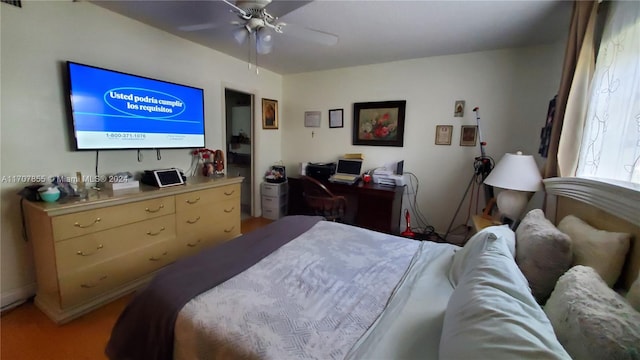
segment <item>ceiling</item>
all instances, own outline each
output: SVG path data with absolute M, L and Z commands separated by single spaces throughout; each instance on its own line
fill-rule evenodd
M 257 56 L 259 66 L 281 74 L 289 74 L 418 58 L 551 43 L 565 39 L 569 26 L 572 2 L 568 1 L 517 0 L 513 1 L 436 1 L 324 0 L 308 1 L 274 0 L 265 10 L 287 24 L 282 34 L 275 34 L 273 49 L 269 54 Z M 239 45 L 234 39 L 232 21 L 240 20 L 226 3 L 216 0 L 202 1 L 88 0 L 100 6 L 245 61 L 249 60 L 249 44 Z M 327 46 L 297 38 L 296 26 L 319 30 L 337 35 L 340 39 L 336 45 Z M 185 26 L 205 24 L 208 28 L 195 31 L 184 31 Z

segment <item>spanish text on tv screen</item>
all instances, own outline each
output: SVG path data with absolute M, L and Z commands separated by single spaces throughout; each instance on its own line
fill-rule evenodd
M 204 95 L 202 89 L 196 88 L 71 62 L 67 62 L 73 130 L 77 150 L 169 148 L 189 148 L 204 147 Z

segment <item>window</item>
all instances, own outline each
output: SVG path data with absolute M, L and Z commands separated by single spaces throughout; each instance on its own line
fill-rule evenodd
M 576 175 L 610 179 L 640 184 L 640 2 L 630 1 L 615 1 L 611 5 L 598 54 L 582 141 L 578 166 Z

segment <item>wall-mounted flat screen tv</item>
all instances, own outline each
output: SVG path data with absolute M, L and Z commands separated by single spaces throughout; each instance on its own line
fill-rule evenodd
M 67 61 L 72 128 L 76 150 L 192 148 L 204 147 L 204 95 L 202 89 L 104 69 Z

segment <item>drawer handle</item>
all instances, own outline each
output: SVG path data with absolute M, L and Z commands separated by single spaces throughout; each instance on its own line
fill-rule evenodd
M 158 208 L 154 210 L 152 210 L 147 207 L 146 209 L 145 207 L 145 211 L 151 213 L 155 213 L 159 211 L 164 208 L 164 205 L 162 204 L 160 204 Z
M 235 190 L 230 191 L 232 192 L 226 192 L 225 190 L 224 194 L 228 196 L 232 195 L 233 193 L 234 195 Z
M 83 288 L 93 288 L 99 285 L 99 283 L 94 283 L 92 284 L 81 284 L 80 287 Z M 102 275 L 98 280 L 98 282 L 107 279 L 107 275 Z
M 91 252 L 87 253 L 86 253 L 82 251 L 77 251 L 76 254 L 82 256 L 89 256 L 94 254 L 99 250 L 103 248 L 103 245 L 101 244 L 97 246 L 96 251 Z
M 193 224 L 197 223 L 200 219 L 200 216 L 199 216 L 194 220 L 187 220 L 185 221 L 189 224 Z
M 229 229 L 225 229 L 224 232 L 227 233 L 232 232 L 234 230 L 235 226 L 233 226 Z
M 161 232 L 165 230 L 165 227 L 161 227 L 160 230 L 154 233 L 155 232 L 148 231 L 146 234 L 151 236 L 155 236 L 160 234 Z
M 190 200 L 188 199 L 185 201 L 189 204 L 193 204 L 197 203 L 200 199 L 200 197 L 198 197 L 194 200 Z
M 194 243 L 187 243 L 187 246 L 191 247 L 195 247 L 199 245 L 198 244 L 202 241 L 200 240 L 198 240 Z
M 232 207 L 232 208 L 228 210 L 226 209 L 224 209 L 225 214 L 226 213 L 230 213 L 234 211 L 235 207 Z
M 97 217 L 93 222 L 87 225 L 83 225 L 78 222 L 75 222 L 74 225 L 75 227 L 82 228 L 87 228 L 94 225 L 102 220 L 101 219 L 100 217 Z
M 162 257 L 166 256 L 169 253 L 165 251 L 160 257 L 156 257 L 154 256 L 150 258 L 149 257 L 149 261 L 160 261 Z

